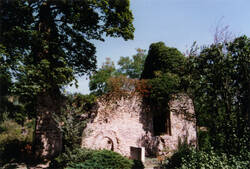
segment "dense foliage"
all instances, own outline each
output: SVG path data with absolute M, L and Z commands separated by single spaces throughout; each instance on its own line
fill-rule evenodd
M 129 7 L 129 1 L 125 0 L 121 1 L 117 0 L 107 1 L 58 1 L 46 0 L 40 1 L 15 0 L 11 1 L 4 1 L 1 3 L 0 18 L 1 27 L 0 32 L 0 44 L 5 45 L 8 60 L 14 63 L 11 68 L 15 74 L 19 82 L 15 88 L 23 94 L 38 93 L 46 91 L 50 91 L 54 93 L 63 86 L 75 79 L 74 75 L 81 75 L 89 72 L 95 69 L 96 60 L 95 51 L 95 46 L 90 41 L 91 39 L 98 40 L 104 40 L 103 35 L 114 37 L 123 37 L 125 40 L 133 38 L 133 34 L 134 28 L 132 24 L 133 17 Z
M 216 150 L 231 153 L 238 154 L 241 149 L 249 149 L 249 116 L 250 110 L 249 106 L 250 100 L 250 40 L 246 36 L 242 36 L 227 44 L 220 44 L 212 45 L 203 49 L 199 54 L 190 57 L 190 63 L 193 67 L 192 74 L 192 82 L 191 87 L 195 105 L 195 110 L 199 126 L 203 126 L 207 128 L 209 136 L 208 140 Z M 241 140 L 244 138 L 245 141 Z
M 115 169 L 143 169 L 144 167 L 142 163 L 137 161 L 129 160 L 128 158 L 124 157 L 117 153 L 112 151 L 104 150 L 91 150 L 79 148 L 75 148 L 73 149 L 68 149 L 53 161 L 51 167 L 57 168 L 80 169 L 90 168 L 97 169 L 106 169 L 110 168 Z
M 95 107 L 96 103 L 96 96 L 92 95 L 72 94 L 74 95 L 68 95 L 66 96 L 66 100 L 64 104 L 64 106 L 62 106 L 61 113 L 60 115 L 54 114 L 54 118 L 60 126 L 59 127 L 63 135 L 62 139 L 64 147 L 63 146 L 63 151 L 67 151 L 71 149 L 78 148 L 80 148 L 81 141 L 83 132 L 83 130 L 86 126 L 86 124 L 88 121 L 93 119 L 93 115 L 92 110 Z
M 5 53 L 5 49 L 0 43 L 0 83 L 0 106 L 1 104 L 0 111 L 0 116 L 1 114 L 1 113 L 9 111 L 9 108 L 11 103 L 8 101 L 7 96 L 8 96 L 10 92 L 9 89 L 12 84 L 11 81 L 10 71 L 9 73 L 5 58 L 3 57 L 4 53 Z M 3 54 L 1 54 L 2 52 Z
M 183 149 L 175 153 L 171 158 L 166 160 L 165 162 L 162 166 L 162 168 L 171 169 L 195 169 L 199 168 L 214 169 L 214 168 L 219 169 L 230 169 L 234 168 L 241 169 L 246 169 L 250 167 L 250 161 L 249 163 L 250 157 L 250 153 L 244 155 L 235 156 L 229 155 L 222 153 L 219 154 L 214 152 L 215 151 L 211 150 L 208 152 L 201 151 L 197 151 L 193 149 L 190 149 L 186 148 L 188 149 Z
M 199 150 L 195 150 L 187 148 L 181 149 L 177 152 L 169 159 L 165 162 L 164 168 L 241 168 L 250 168 L 250 162 L 249 141 L 250 135 L 249 120 L 250 72 L 250 41 L 248 37 L 244 36 L 235 39 L 231 42 L 214 44 L 202 48 L 200 52 L 192 51 L 188 59 L 188 65 L 186 69 L 189 72 L 190 86 L 188 90 L 191 94 L 194 100 L 197 124 L 202 127 L 198 130 L 199 142 Z
M 113 82 L 112 81 L 117 78 L 116 82 L 120 80 L 120 85 L 118 84 L 119 87 L 121 87 L 121 81 L 127 79 L 139 79 L 143 70 L 145 60 L 147 55 L 145 53 L 146 51 L 138 48 L 137 50 L 137 54 L 133 55 L 132 58 L 128 57 L 121 57 L 118 62 L 119 67 L 117 68 L 116 68 L 114 63 L 108 57 L 102 67 L 94 73 L 90 77 L 89 87 L 91 92 L 92 93 L 99 96 L 111 92 L 115 86 Z M 131 80 L 131 83 L 133 83 L 134 80 Z
M 163 42 L 152 43 L 149 48 L 148 55 L 145 62 L 143 71 L 140 79 L 147 79 L 148 90 L 149 92 L 144 98 L 151 106 L 151 110 L 154 115 L 153 119 L 154 127 L 154 134 L 159 135 L 163 133 L 171 134 L 171 125 L 169 119 L 170 119 L 169 102 L 174 95 L 185 91 L 187 87 L 183 82 L 185 81 L 185 73 L 186 59 L 182 53 L 175 48 L 167 47 Z
M 16 119 L 14 120 L 22 124 L 25 118 L 25 114 L 24 109 L 25 105 L 19 104 L 18 101 L 18 97 L 16 96 L 11 96 L 11 91 L 10 89 L 13 85 L 13 83 L 11 79 L 11 73 L 9 69 L 10 63 L 10 62 L 6 57 L 7 54 L 6 49 L 3 45 L 0 44 L 0 122 L 4 119 L 4 115 L 8 114 L 9 118 Z
M 90 150 L 84 149 L 77 147 L 79 148 L 72 148 L 74 149 L 68 148 L 66 148 L 64 152 L 59 155 L 59 156 L 52 160 L 50 167 L 53 168 L 59 168 L 57 169 L 65 168 L 67 166 L 81 163 L 88 159 L 92 151 Z
M 93 151 L 88 157 L 85 161 L 78 163 L 73 163 L 68 165 L 67 169 L 86 169 L 90 168 L 97 169 L 120 169 L 131 169 L 133 165 L 133 161 L 126 158 L 115 152 L 106 150 L 101 150 L 97 151 Z
M 168 47 L 162 42 L 160 42 L 151 44 L 149 50 L 148 55 L 145 62 L 144 69 L 141 76 L 142 79 L 149 79 L 148 84 L 150 87 L 150 101 L 155 103 L 163 108 L 164 106 L 167 107 L 169 101 L 172 95 L 181 91 L 183 87 L 181 83 L 184 76 L 186 59 L 176 48 L 172 48 Z
M 160 74 L 169 73 L 180 75 L 182 75 L 185 70 L 184 71 L 185 65 L 185 58 L 182 53 L 175 48 L 168 47 L 162 42 L 158 42 L 156 43 L 152 43 L 149 48 L 148 55 L 146 59 L 143 71 L 141 75 L 141 79 L 151 79 L 155 77 L 160 73 Z
M 147 51 L 139 48 L 137 50 L 137 54 L 134 55 L 133 54 L 132 59 L 129 57 L 121 57 L 118 62 L 119 67 L 117 71 L 124 75 L 128 76 L 130 78 L 135 79 L 135 78 L 139 79 L 142 73 L 144 66 L 145 61 L 147 56 L 146 52 Z
M 25 122 L 23 126 L 20 125 L 14 121 L 6 118 L 5 117 L 4 122 L 0 122 L 0 165 L 6 163 L 6 162 L 22 160 L 23 161 L 28 161 L 28 158 L 31 159 L 32 149 L 32 145 L 34 126 L 34 120 L 29 120 Z

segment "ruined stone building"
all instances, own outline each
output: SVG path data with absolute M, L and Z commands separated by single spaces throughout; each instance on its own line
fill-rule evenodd
M 99 100 L 96 112 L 96 116 L 93 121 L 88 123 L 83 133 L 82 146 L 93 149 L 108 149 L 119 153 L 126 156 L 130 156 L 130 147 L 145 147 L 146 155 L 149 156 L 168 155 L 178 148 L 179 145 L 185 142 L 189 144 L 196 145 L 197 136 L 194 115 L 194 109 L 192 101 L 186 94 L 178 94 L 169 103 L 170 112 L 164 116 L 157 116 L 153 113 L 152 108 L 154 106 L 149 106 L 144 103 L 142 97 L 138 95 L 126 98 L 122 98 L 117 100 Z

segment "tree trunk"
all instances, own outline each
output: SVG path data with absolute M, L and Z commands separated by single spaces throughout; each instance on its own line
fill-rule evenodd
M 53 113 L 59 114 L 60 112 L 61 98 L 60 91 L 58 87 L 55 83 L 53 78 L 48 74 L 45 82 L 49 83 L 50 88 L 45 88 L 42 93 L 37 96 L 37 107 L 36 109 L 37 113 L 35 133 L 35 151 L 36 157 L 44 159 L 53 157 L 57 155 L 61 152 L 62 148 L 62 134 L 57 123 L 53 118 Z M 36 63 L 40 63 L 44 59 L 48 60 L 51 64 L 50 65 L 51 70 L 56 67 L 53 61 L 53 54 L 56 54 L 56 51 L 52 52 L 54 49 L 50 46 L 51 42 L 56 41 L 58 37 L 56 35 L 56 29 L 54 23 L 54 19 L 52 15 L 50 1 L 45 1 L 41 6 L 39 12 L 39 21 L 36 28 L 41 34 L 41 37 L 43 37 L 43 40 L 50 49 L 45 49 L 42 43 L 40 48 L 35 50 L 34 55 L 36 59 Z
M 35 133 L 35 153 L 37 158 L 46 159 L 52 158 L 53 157 L 59 154 L 62 150 L 62 134 L 59 128 L 59 124 L 55 121 L 53 117 L 53 113 L 58 113 L 58 110 L 60 110 L 60 104 L 48 94 L 38 95 L 37 110 L 37 115 Z

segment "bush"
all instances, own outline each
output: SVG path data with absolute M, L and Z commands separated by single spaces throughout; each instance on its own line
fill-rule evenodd
M 70 163 L 67 167 L 67 169 L 87 169 L 91 168 L 94 169 L 131 169 L 133 166 L 133 161 L 126 158 L 115 152 L 106 150 L 93 150 L 93 152 L 87 157 L 89 158 L 80 163 L 78 162 Z
M 79 148 L 74 148 L 73 150 L 69 148 L 66 147 L 64 152 L 59 155 L 59 156 L 52 160 L 50 167 L 55 168 L 65 168 L 67 166 L 84 162 L 85 161 L 89 158 L 92 152 L 92 150 L 85 149 Z
M 209 131 L 199 131 L 198 134 L 199 142 L 198 140 L 199 148 L 200 150 L 205 151 L 210 150 L 211 148 L 211 144 L 210 140 L 211 138 L 208 132 Z
M 199 168 L 214 169 L 214 168 L 219 169 L 230 169 L 234 168 L 241 169 L 246 169 L 250 167 L 250 161 L 249 163 L 250 158 L 250 154 L 248 152 L 248 157 L 245 157 L 244 159 L 240 156 L 227 155 L 223 153 L 215 153 L 212 149 L 208 152 L 201 151 L 197 151 L 193 149 L 183 149 L 183 150 L 176 152 L 171 158 L 166 160 L 165 165 L 164 163 L 163 168 L 172 169 L 195 169 Z
M 0 163 L 5 163 L 11 160 L 16 160 L 14 161 L 23 160 L 28 156 L 31 155 L 32 151 L 32 145 L 34 126 L 34 120 L 26 121 L 23 127 L 12 120 L 6 120 L 0 124 Z
M 144 169 L 144 163 L 143 165 L 142 161 L 137 160 L 133 160 L 133 164 L 132 169 Z
M 90 169 L 88 168 L 95 169 L 110 169 L 108 168 L 117 169 L 144 169 L 144 164 L 140 161 L 134 160 L 134 161 L 127 159 L 129 158 L 124 157 L 118 153 L 112 151 L 104 150 L 92 150 L 80 148 L 76 148 L 72 150 L 68 148 L 66 148 L 64 153 L 63 153 L 57 157 L 53 160 L 52 161 L 50 165 L 51 168 L 55 168 L 80 169 Z
M 182 162 L 182 158 L 185 157 L 190 156 L 192 153 L 191 149 L 185 144 L 182 145 L 181 144 L 177 152 L 174 153 L 171 157 L 172 158 L 168 158 L 165 162 L 166 163 L 162 165 L 167 168 L 167 167 L 171 169 L 172 168 L 177 168 L 181 167 Z
M 79 149 L 82 138 L 82 133 L 88 121 L 92 120 L 94 117 L 92 109 L 96 104 L 96 96 L 92 95 L 72 94 L 74 95 L 68 95 L 66 99 L 65 103 L 62 107 L 61 112 L 59 115 L 55 113 L 53 115 L 55 121 L 59 124 L 60 124 L 59 127 L 63 135 L 63 141 L 64 149 L 66 147 L 72 150 L 78 147 Z

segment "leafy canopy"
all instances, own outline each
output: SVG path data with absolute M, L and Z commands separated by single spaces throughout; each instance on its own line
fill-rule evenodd
M 110 59 L 111 58 L 107 58 L 105 62 L 99 70 L 94 73 L 93 74 L 90 78 L 89 87 L 91 92 L 95 94 L 96 95 L 101 95 L 106 93 L 113 88 L 113 87 L 109 85 L 113 81 L 115 80 L 114 78 L 118 78 L 116 80 L 121 79 L 119 80 L 123 80 L 127 79 L 124 77 L 127 77 L 133 79 L 139 79 L 141 75 L 146 57 L 146 50 L 145 50 L 138 48 L 136 54 L 131 57 L 133 58 L 127 57 L 120 57 L 119 61 L 118 62 L 119 68 L 116 68 L 114 64 Z
M 107 58 L 106 61 L 98 71 L 97 71 L 91 76 L 90 77 L 89 87 L 91 92 L 96 95 L 101 95 L 108 92 L 108 88 L 107 83 L 109 79 L 110 78 L 116 75 L 116 70 L 114 64 L 110 59 L 111 58 Z
M 150 44 L 148 55 L 145 62 L 144 69 L 141 76 L 141 79 L 149 79 L 148 82 L 151 88 L 150 95 L 150 100 L 154 102 L 158 105 L 165 107 L 169 107 L 166 105 L 170 99 L 172 94 L 178 93 L 182 89 L 181 82 L 184 74 L 186 59 L 182 53 L 175 48 L 168 47 L 162 42 L 159 42 Z
M 133 55 L 132 58 L 131 60 L 131 58 L 127 56 L 128 57 L 121 57 L 118 62 L 119 67 L 120 67 L 117 71 L 129 77 L 129 78 L 135 78 L 139 79 L 143 70 L 144 65 L 146 57 L 147 57 L 146 50 L 138 48 L 137 50 L 136 48 L 137 54 Z
M 194 99 L 195 109 L 198 125 L 207 127 L 210 136 L 209 140 L 212 146 L 221 151 L 232 153 L 237 153 L 241 150 L 247 149 L 247 143 L 249 139 L 249 131 L 250 97 L 250 41 L 248 37 L 243 36 L 237 38 L 233 41 L 226 44 L 214 44 L 205 48 L 197 56 L 190 56 L 189 60 L 192 60 L 192 77 L 191 88 Z
M 162 73 L 172 73 L 180 75 L 184 72 L 185 60 L 185 58 L 182 53 L 175 48 L 168 47 L 162 42 L 158 42 L 156 43 L 152 43 L 149 48 L 148 55 L 145 62 L 144 69 L 141 76 L 142 79 L 151 79 Z
M 46 92 L 47 91 L 55 91 L 74 80 L 76 75 L 82 75 L 90 72 L 96 68 L 96 58 L 95 54 L 96 50 L 91 40 L 104 40 L 103 35 L 114 37 L 122 37 L 126 40 L 133 39 L 134 28 L 132 23 L 133 17 L 129 7 L 129 0 L 67 0 L 63 1 L 45 0 L 33 1 L 35 0 L 12 0 L 10 1 L 2 1 L 0 11 L 0 44 L 6 47 L 6 51 L 8 58 L 12 63 L 10 67 L 14 76 L 19 83 L 16 84 L 16 89 L 23 94 Z

